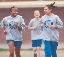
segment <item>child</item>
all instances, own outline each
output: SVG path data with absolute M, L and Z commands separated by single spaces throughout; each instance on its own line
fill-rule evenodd
M 29 23 L 28 29 L 32 30 L 31 31 L 31 37 L 32 43 L 32 47 L 35 47 L 33 48 L 34 52 L 34 56 L 37 57 L 35 56 L 40 57 L 40 52 L 42 41 L 42 32 L 41 23 L 41 19 L 39 18 L 40 14 L 39 10 L 35 10 L 34 13 L 34 17 L 36 18 L 31 19 L 31 21 Z
M 9 57 L 14 57 L 14 49 L 15 51 L 16 57 L 21 57 L 20 54 L 20 50 L 22 43 L 22 30 L 26 29 L 25 28 L 25 23 L 23 18 L 21 17 L 23 16 L 17 15 L 18 13 L 18 9 L 17 8 L 13 6 L 13 7 L 10 8 L 10 13 L 11 15 L 4 18 L 3 19 L 1 22 L 1 25 L 3 29 L 3 31 L 6 36 L 6 40 L 9 47 L 9 53 L 10 51 Z M 14 48 L 15 46 L 15 50 Z
M 43 28 L 43 35 L 44 39 L 43 37 L 44 41 L 45 49 L 44 47 L 45 57 L 52 57 L 50 56 L 54 57 L 57 57 L 56 51 L 57 49 L 59 37 L 58 29 L 63 27 L 63 23 L 59 17 L 60 16 L 58 16 L 54 14 L 53 13 L 53 8 L 54 10 L 56 6 L 54 6 L 55 2 L 53 4 L 47 5 L 44 7 L 44 11 L 45 15 L 43 16 L 42 17 L 42 21 L 44 25 Z

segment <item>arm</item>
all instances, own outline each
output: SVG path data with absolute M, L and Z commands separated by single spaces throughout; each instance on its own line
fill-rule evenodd
M 21 26 L 17 26 L 19 25 L 15 22 L 14 21 L 14 26 L 18 28 L 20 30 L 22 30 L 22 27 Z
M 52 29 L 57 29 L 59 27 L 56 25 L 50 25 L 49 28 Z
M 33 19 L 31 19 L 30 23 L 29 21 L 28 29 L 33 30 L 37 28 L 37 26 L 34 26 L 33 23 Z
M 63 23 L 59 17 L 57 17 L 57 22 L 56 22 L 59 29 L 62 28 L 63 28 Z
M 4 27 L 3 30 L 3 31 L 6 36 L 7 33 L 5 29 Z
M 19 23 L 21 24 L 16 23 L 18 22 L 14 22 L 14 26 L 18 28 L 20 30 L 24 30 L 25 28 L 25 23 L 23 18 L 21 16 L 20 19 Z
M 25 30 L 25 23 L 23 17 L 21 20 L 20 28 L 21 26 L 22 30 Z
M 44 24 L 42 22 L 41 27 L 44 27 Z
M 28 26 L 28 29 L 33 30 L 37 28 L 37 26 L 33 26 L 33 27 Z
M 63 23 L 59 17 L 57 15 L 56 18 L 56 25 L 54 25 L 48 26 L 52 29 L 56 29 L 61 28 L 63 27 Z
M 1 26 L 5 35 L 7 34 L 5 27 L 6 25 L 5 26 L 6 23 L 4 18 L 1 22 Z

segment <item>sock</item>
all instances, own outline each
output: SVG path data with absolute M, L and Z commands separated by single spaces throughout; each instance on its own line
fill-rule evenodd
M 37 57 L 37 52 L 34 52 L 34 57 Z

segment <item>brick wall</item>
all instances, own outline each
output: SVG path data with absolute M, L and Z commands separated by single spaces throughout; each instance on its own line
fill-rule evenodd
M 19 8 L 19 14 L 22 15 L 25 21 L 26 25 L 28 25 L 28 24 L 30 20 L 30 19 L 34 17 L 33 14 L 34 10 L 38 9 L 38 11 L 39 9 L 41 14 L 40 18 L 43 14 L 44 16 L 43 8 Z M 30 43 L 31 41 L 31 36 L 30 38 L 31 34 L 30 36 L 30 30 L 27 29 L 27 27 L 24 33 L 23 31 L 23 43 Z M 58 15 L 62 20 L 64 23 L 64 7 L 58 7 L 60 8 L 56 8 L 54 11 L 54 13 Z M 1 8 L 0 11 L 0 21 L 6 16 L 10 15 L 9 12 L 9 8 Z M 0 27 L 0 43 L 5 43 L 6 42 L 5 39 L 5 35 L 3 33 L 2 29 Z M 60 33 L 60 42 L 64 42 L 64 28 L 59 31 Z

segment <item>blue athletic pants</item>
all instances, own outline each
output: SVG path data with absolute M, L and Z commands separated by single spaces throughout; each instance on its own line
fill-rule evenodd
M 56 50 L 57 50 L 58 42 L 50 41 L 46 41 L 45 39 L 44 43 L 45 47 L 44 46 L 45 57 L 52 57 L 50 56 L 54 57 L 57 57 Z

